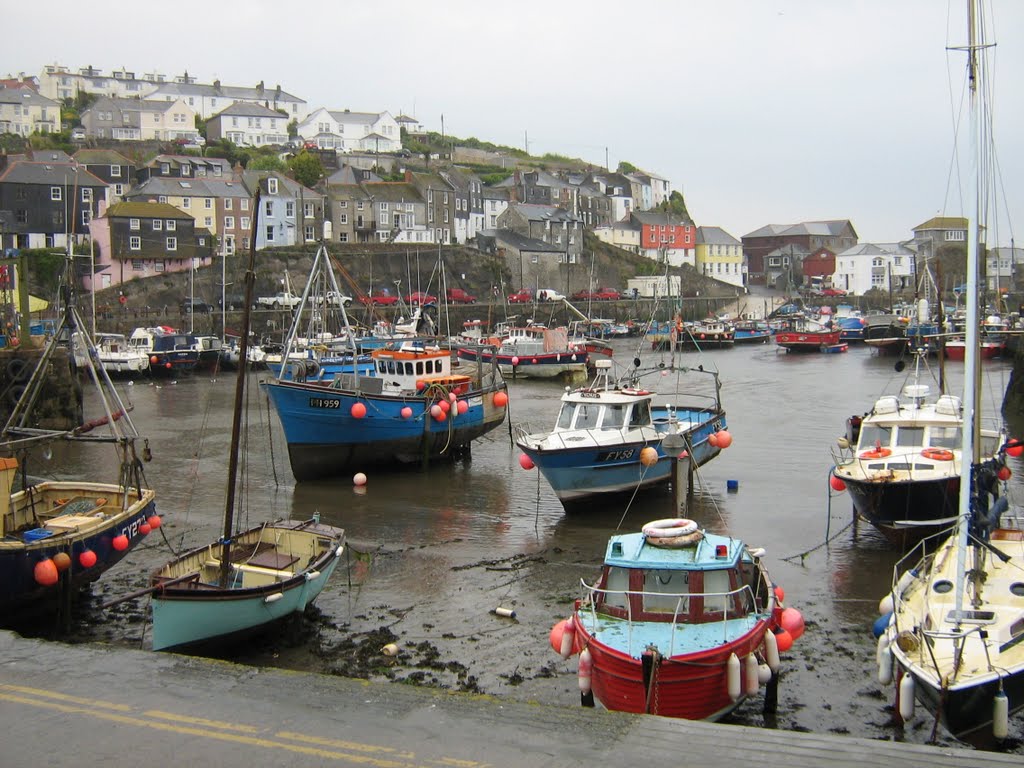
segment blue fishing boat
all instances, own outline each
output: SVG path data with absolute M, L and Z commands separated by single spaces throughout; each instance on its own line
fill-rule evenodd
M 300 481 L 339 476 L 374 467 L 421 463 L 462 455 L 469 451 L 473 441 L 500 425 L 505 419 L 508 400 L 506 384 L 496 363 L 482 359 L 494 349 L 484 347 L 471 373 L 453 373 L 450 351 L 418 342 L 406 342 L 395 348 L 375 349 L 370 353 L 376 370 L 372 376 L 342 374 L 329 381 L 271 379 L 263 382 L 284 429 L 293 476 Z
M 571 506 L 603 495 L 626 492 L 668 482 L 677 448 L 670 450 L 662 443 L 671 435 L 686 447 L 693 467 L 699 467 L 711 460 L 731 443 L 720 398 L 720 384 L 717 372 L 687 368 L 691 374 L 707 377 L 712 386 L 708 394 L 692 394 L 668 404 L 664 395 L 640 388 L 640 372 L 634 369 L 619 381 L 611 376 L 611 361 L 599 359 L 593 382 L 562 394 L 561 408 L 553 427 L 538 432 L 526 424 L 516 426 L 516 442 L 530 465 L 537 466 L 564 506 Z
M 494 346 L 477 347 L 473 365 L 454 373 L 451 352 L 430 340 L 397 338 L 370 351 L 372 371 L 340 373 L 329 379 L 301 371 L 289 378 L 283 373 L 262 383 L 279 417 L 285 435 L 293 476 L 300 481 L 340 476 L 376 467 L 393 467 L 397 464 L 418 464 L 467 454 L 473 441 L 500 425 L 505 419 L 508 400 L 506 383 L 496 362 L 485 357 L 494 353 Z M 296 347 L 296 334 L 306 298 L 320 284 L 338 290 L 325 247 L 317 252 L 285 349 L 284 358 Z M 414 336 L 423 321 L 418 311 L 408 326 L 398 326 L 398 331 Z M 347 339 L 354 339 L 341 306 Z
M 345 534 L 341 528 L 321 524 L 318 514 L 307 520 L 271 520 L 242 531 L 235 531 L 235 507 L 241 439 L 241 420 L 246 390 L 246 366 L 238 366 L 228 466 L 228 480 L 222 536 L 212 543 L 177 556 L 153 572 L 147 589 L 123 599 L 152 594 L 153 650 L 190 650 L 219 644 L 263 629 L 302 610 L 314 602 L 331 576 L 344 549 Z M 246 360 L 250 335 L 250 313 L 254 298 L 255 245 L 261 199 L 257 189 L 252 209 L 255 213 L 248 268 L 245 274 L 245 298 L 239 357 Z
M 744 344 L 767 343 L 771 338 L 772 333 L 767 321 L 761 320 L 740 320 L 733 323 L 734 335 L 734 342 L 737 344 Z
M 129 338 L 129 346 L 147 355 L 150 363 L 149 368 L 150 372 L 156 374 L 173 374 L 190 372 L 196 368 L 200 359 L 200 349 L 198 340 L 195 335 L 178 331 L 168 326 L 136 327 Z

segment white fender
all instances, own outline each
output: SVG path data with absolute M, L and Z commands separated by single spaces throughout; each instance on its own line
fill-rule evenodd
M 578 678 L 579 688 L 582 694 L 589 694 L 591 690 L 591 682 L 593 663 L 591 654 L 588 648 L 584 648 L 579 655 Z
M 780 659 L 777 641 L 773 632 L 769 628 L 765 633 L 764 637 L 765 647 L 765 656 L 766 662 L 772 673 L 777 672 L 780 666 Z
M 573 619 L 571 617 L 565 620 L 564 625 L 563 633 L 561 638 L 560 655 L 563 659 L 568 659 L 572 653 L 575 631 L 575 627 Z
M 727 662 L 727 689 L 729 697 L 732 701 L 736 701 L 740 698 L 741 690 L 740 663 L 735 653 L 731 653 Z
M 765 685 L 772 679 L 772 671 L 767 663 L 763 663 L 758 666 L 758 680 L 760 685 Z
M 993 702 L 993 736 L 1000 741 L 1006 739 L 1008 732 L 1008 698 L 1004 691 L 1000 690 L 995 694 Z
M 745 675 L 746 691 L 747 695 L 752 696 L 757 694 L 759 687 L 758 662 L 754 652 L 746 656 L 745 663 Z
M 893 677 L 893 660 L 889 645 L 888 635 L 884 634 L 879 637 L 876 655 L 878 666 L 878 681 L 883 685 L 888 685 L 892 683 Z
M 899 691 L 899 713 L 905 722 L 909 721 L 914 717 L 915 709 L 915 682 L 911 673 L 907 672 L 903 676 L 900 682 Z
M 882 615 L 890 614 L 894 612 L 894 598 L 891 592 L 880 600 L 878 607 L 879 614 Z

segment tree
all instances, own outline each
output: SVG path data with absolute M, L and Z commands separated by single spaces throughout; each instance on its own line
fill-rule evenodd
M 627 174 L 636 172 L 638 170 L 637 167 L 626 161 L 620 161 L 617 168 L 617 172 L 623 174 Z
M 246 170 L 255 171 L 275 171 L 282 172 L 286 170 L 286 165 L 277 155 L 271 154 L 261 154 L 251 158 L 246 166 Z
M 323 167 L 319 157 L 304 150 L 289 161 L 289 167 L 296 181 L 308 187 L 313 187 L 323 175 Z
M 657 206 L 657 211 L 668 212 L 674 214 L 685 220 L 691 220 L 686 205 L 684 197 L 680 192 L 673 190 L 670 194 L 668 200 L 664 201 Z

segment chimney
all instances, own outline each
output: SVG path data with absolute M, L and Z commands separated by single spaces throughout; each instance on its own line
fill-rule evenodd
M 221 82 L 219 79 L 215 79 L 213 85 L 215 90 L 219 92 L 221 88 Z
M 256 91 L 257 89 L 257 95 L 261 97 L 263 96 L 265 90 L 264 81 L 261 80 L 257 86 Z

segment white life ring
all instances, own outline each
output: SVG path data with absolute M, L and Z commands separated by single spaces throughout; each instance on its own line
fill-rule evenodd
M 698 531 L 698 524 L 692 520 L 679 518 L 669 519 L 654 520 L 643 525 L 641 531 L 648 539 L 655 539 L 674 538 L 682 536 L 688 536 Z

